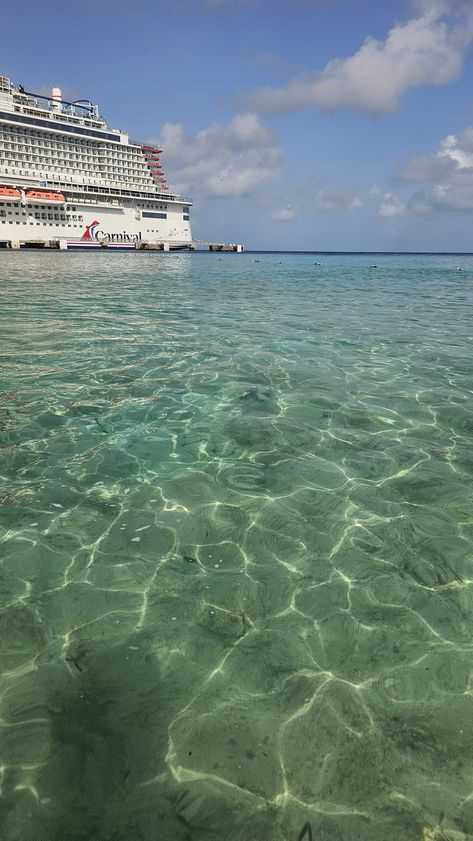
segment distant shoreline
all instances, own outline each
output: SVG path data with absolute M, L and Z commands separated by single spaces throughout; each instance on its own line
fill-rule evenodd
M 245 254 L 299 254 L 333 256 L 405 256 L 473 256 L 473 252 L 447 252 L 417 251 L 324 251 L 288 250 L 257 250 L 245 249 Z

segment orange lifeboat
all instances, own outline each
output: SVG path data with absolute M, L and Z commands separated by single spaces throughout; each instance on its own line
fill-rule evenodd
M 0 201 L 15 200 L 21 199 L 21 192 L 17 189 L 13 187 L 7 186 L 0 186 Z
M 64 196 L 60 193 L 55 191 L 37 190 L 28 190 L 26 193 L 26 202 L 35 202 L 46 204 L 59 204 L 65 202 Z

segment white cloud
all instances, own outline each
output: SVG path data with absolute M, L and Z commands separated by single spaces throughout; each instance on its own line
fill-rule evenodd
M 228 125 L 214 124 L 192 136 L 186 136 L 182 124 L 166 123 L 156 141 L 166 151 L 163 160 L 168 181 L 174 189 L 184 193 L 196 189 L 209 196 L 235 196 L 253 193 L 263 186 L 271 182 L 278 176 L 283 156 L 282 149 L 274 137 L 260 122 L 258 116 L 252 113 L 238 114 Z
M 330 190 L 326 189 L 319 190 L 316 194 L 315 199 L 315 207 L 320 210 L 327 211 L 334 211 L 351 212 L 360 208 L 364 205 L 361 200 L 351 189 L 344 187 Z
M 417 208 L 421 212 L 426 212 L 426 208 L 435 209 L 466 210 L 473 210 L 473 128 L 468 128 L 458 135 L 449 135 L 442 142 L 438 151 L 431 156 L 413 158 L 398 171 L 397 176 L 399 180 L 426 184 L 426 189 L 424 193 L 416 197 L 418 201 Z
M 378 198 L 381 194 L 382 191 L 378 185 L 375 185 L 368 191 L 367 196 L 370 199 L 374 199 Z
M 389 219 L 397 218 L 403 215 L 407 212 L 407 205 L 403 203 L 400 199 L 391 193 L 388 192 L 383 194 L 381 202 L 378 209 L 377 214 L 379 217 Z
M 293 79 L 287 86 L 278 89 L 270 88 L 257 91 L 253 99 L 253 107 L 260 112 L 287 112 L 306 107 L 316 107 L 327 110 L 346 108 L 375 115 L 392 113 L 398 106 L 401 96 L 410 88 L 426 84 L 443 85 L 457 79 L 462 70 L 464 54 L 473 37 L 473 9 L 471 4 L 453 0 L 442 2 L 423 0 L 416 4 L 419 10 L 418 16 L 392 28 L 384 41 L 368 37 L 358 51 L 348 58 L 331 60 L 322 70 Z
M 291 205 L 287 205 L 287 206 L 279 210 L 273 212 L 269 214 L 272 219 L 279 221 L 288 221 L 294 219 L 298 214 L 298 210 L 295 206 Z
M 450 135 L 441 143 L 441 150 L 438 154 L 438 157 L 447 161 L 452 161 L 456 163 L 458 169 L 473 168 L 473 128 L 466 128 L 460 136 Z

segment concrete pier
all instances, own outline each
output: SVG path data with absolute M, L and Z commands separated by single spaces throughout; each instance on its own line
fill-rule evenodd
M 68 250 L 68 243 L 65 238 L 55 240 L 30 240 L 26 241 L 10 240 L 0 240 L 0 248 L 4 248 L 17 250 L 21 248 L 32 249 L 47 249 Z M 185 250 L 191 251 L 195 251 L 198 245 L 207 245 L 210 252 L 224 253 L 241 253 L 245 250 L 243 244 L 227 243 L 206 243 L 195 241 L 187 244 Z M 134 243 L 135 250 L 168 252 L 173 250 L 170 242 L 148 242 L 140 240 Z M 111 244 L 109 241 L 99 243 L 102 248 L 107 249 Z M 130 244 L 133 249 L 133 243 Z M 75 243 L 71 242 L 71 246 Z
M 209 251 L 214 252 L 232 252 L 241 253 L 244 251 L 244 247 L 242 244 L 226 243 L 218 244 L 220 243 L 209 244 Z

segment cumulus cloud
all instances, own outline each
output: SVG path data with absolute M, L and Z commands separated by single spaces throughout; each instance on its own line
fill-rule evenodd
M 402 95 L 410 88 L 427 84 L 444 85 L 455 80 L 461 73 L 466 48 L 473 38 L 473 6 L 456 0 L 422 0 L 416 3 L 417 15 L 403 24 L 394 26 L 383 41 L 368 37 L 356 53 L 344 59 L 332 59 L 322 70 L 293 79 L 287 86 L 278 89 L 268 88 L 257 91 L 253 98 L 253 109 L 262 112 L 287 112 L 306 107 L 315 107 L 327 110 L 349 108 L 359 112 L 375 115 L 392 113 L 398 106 Z
M 377 215 L 382 218 L 390 219 L 397 218 L 403 215 L 407 212 L 407 205 L 402 202 L 398 197 L 389 192 L 383 194 L 382 199 L 377 212 Z
M 436 153 L 431 156 L 426 156 L 414 158 L 409 161 L 398 171 L 397 176 L 399 180 L 417 183 L 424 183 L 426 187 L 425 191 L 421 196 L 417 196 L 417 209 L 424 213 L 428 209 L 473 210 L 473 128 L 468 128 L 459 134 L 447 136 Z
M 273 181 L 279 174 L 283 156 L 282 149 L 274 137 L 261 123 L 257 115 L 250 113 L 238 114 L 228 125 L 214 124 L 192 136 L 186 135 L 182 124 L 166 123 L 156 141 L 166 151 L 164 162 L 169 183 L 178 191 L 185 193 L 196 189 L 208 196 L 217 197 L 247 195 Z
M 295 206 L 291 205 L 287 205 L 287 206 L 278 210 L 274 211 L 269 214 L 272 219 L 279 221 L 289 221 L 295 218 L 298 214 L 298 210 Z
M 334 211 L 351 212 L 362 207 L 363 203 L 359 197 L 350 188 L 339 188 L 331 190 L 325 189 L 320 190 L 316 193 L 315 200 L 315 207 L 320 210 L 327 211 Z

